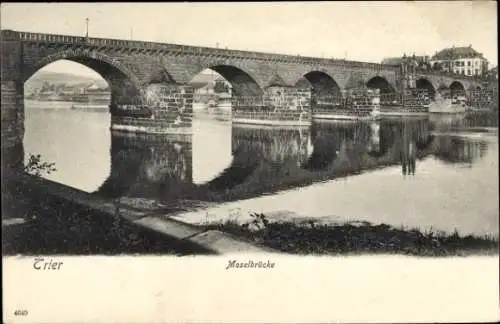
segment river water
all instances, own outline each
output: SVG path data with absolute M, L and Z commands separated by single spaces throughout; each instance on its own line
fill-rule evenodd
M 309 129 L 246 127 L 238 126 L 207 113 L 196 113 L 193 123 L 194 132 L 191 139 L 174 138 L 144 139 L 110 132 L 110 114 L 106 112 L 89 112 L 70 110 L 71 103 L 36 102 L 26 100 L 24 149 L 26 161 L 30 154 L 41 154 L 44 161 L 55 162 L 57 171 L 43 177 L 81 190 L 112 198 L 122 198 L 156 202 L 161 206 L 170 206 L 174 218 L 197 224 L 225 220 L 244 221 L 249 219 L 251 212 L 262 212 L 274 219 L 299 220 L 311 218 L 325 222 L 366 221 L 376 224 L 383 223 L 410 228 L 429 229 L 451 232 L 498 236 L 498 123 L 495 115 L 479 114 L 460 116 L 431 116 L 419 119 L 389 119 L 372 122 L 336 122 L 314 123 Z

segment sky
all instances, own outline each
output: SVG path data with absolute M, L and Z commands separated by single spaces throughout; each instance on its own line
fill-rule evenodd
M 421 55 L 425 54 L 432 55 L 438 50 L 453 46 L 471 46 L 490 60 L 490 66 L 497 66 L 497 6 L 495 1 L 369 2 L 308 2 L 152 3 L 1 3 L 1 28 L 22 31 L 84 36 L 86 28 L 85 18 L 89 18 L 89 36 L 94 37 L 129 39 L 189 45 L 206 46 L 307 56 L 342 58 L 370 62 L 379 62 L 385 57 L 402 56 L 403 53 Z M 72 73 L 84 75 L 93 75 L 86 68 L 79 70 L 74 68 L 74 63 L 56 62 L 45 68 L 57 72 L 75 69 Z

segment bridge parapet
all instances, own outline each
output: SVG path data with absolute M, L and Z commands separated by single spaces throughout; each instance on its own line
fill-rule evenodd
M 450 72 L 441 71 L 429 70 L 418 69 L 417 68 L 416 73 L 422 75 L 428 75 L 444 77 L 471 81 L 478 82 L 483 82 L 487 80 L 485 78 L 481 76 L 477 76 L 461 75 Z
M 323 65 L 338 66 L 348 68 L 365 68 L 377 70 L 393 70 L 399 68 L 391 65 L 384 65 L 377 63 L 344 60 L 342 59 L 334 59 L 320 58 L 296 55 L 289 55 L 227 49 L 223 49 L 210 47 L 204 47 L 141 41 L 124 40 L 104 38 L 98 38 L 64 35 L 25 32 L 7 31 L 13 33 L 18 33 L 21 41 L 49 42 L 67 44 L 85 44 L 93 46 L 122 47 L 133 49 L 149 50 L 158 52 L 165 51 L 188 55 L 206 55 L 251 60 L 259 60 L 271 62 L 296 63 L 307 65 Z

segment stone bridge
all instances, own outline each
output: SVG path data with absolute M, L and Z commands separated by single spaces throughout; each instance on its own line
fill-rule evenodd
M 80 63 L 96 71 L 108 82 L 111 90 L 111 104 L 112 122 L 117 129 L 147 131 L 152 124 L 154 130 L 169 128 L 175 133 L 191 127 L 193 90 L 188 83 L 203 70 L 209 68 L 220 74 L 232 84 L 233 110 L 247 109 L 260 100 L 273 104 L 280 103 L 288 110 L 310 112 L 310 94 L 312 90 L 319 96 L 338 96 L 345 90 L 360 87 L 379 88 L 383 92 L 399 91 L 400 87 L 400 67 L 362 62 L 243 51 L 138 41 L 57 35 L 1 30 L 1 44 L 2 130 L 2 145 L 21 141 L 23 136 L 23 84 L 37 71 L 50 63 L 63 59 Z M 433 73 L 420 73 L 416 86 L 435 91 L 441 87 L 457 86 L 466 89 L 475 88 L 480 85 L 472 79 L 462 76 L 451 77 Z
M 442 90 L 447 89 L 454 91 L 465 93 L 472 90 L 484 89 L 484 83 L 476 78 L 473 77 L 445 74 L 435 71 L 417 71 L 415 76 L 416 88 L 427 89 L 432 99 L 434 99 L 436 93 Z

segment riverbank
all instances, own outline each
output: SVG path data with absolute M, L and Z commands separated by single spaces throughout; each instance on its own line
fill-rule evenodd
M 166 235 L 160 231 L 140 226 L 121 217 L 111 217 L 109 212 L 97 210 L 83 204 L 78 198 L 73 201 L 49 194 L 29 186 L 18 186 L 15 199 L 4 194 L 2 202 L 9 203 L 10 209 L 4 209 L 2 222 L 3 240 L 3 251 L 5 255 L 36 255 L 40 254 L 85 255 L 99 254 L 106 255 L 135 254 L 192 255 L 215 254 L 201 245 L 178 237 Z M 351 222 L 331 224 L 321 224 L 319 220 L 307 219 L 290 221 L 274 219 L 263 214 L 253 213 L 249 222 L 243 223 L 230 220 L 198 227 L 199 233 L 220 233 L 246 241 L 268 250 L 297 255 L 357 255 L 390 254 L 429 257 L 485 255 L 498 255 L 498 238 L 485 235 L 460 235 L 456 232 L 451 233 L 392 227 L 386 224 L 375 225 L 367 222 Z M 139 222 L 152 214 L 150 210 L 138 218 Z M 173 225 L 165 223 L 168 228 Z M 194 236 L 188 233 L 188 237 Z
M 136 226 L 120 218 L 114 219 L 105 214 L 70 201 L 63 200 L 53 196 L 32 191 L 28 194 L 17 196 L 15 200 L 3 198 L 11 203 L 9 211 L 3 211 L 3 217 L 8 216 L 2 220 L 2 249 L 4 255 L 38 255 L 42 254 L 59 255 L 90 255 L 151 254 L 174 255 L 212 254 L 197 246 L 174 238 L 170 238 L 157 232 Z
M 99 254 L 106 255 L 128 254 L 195 255 L 213 255 L 239 251 L 252 252 L 275 252 L 219 231 L 211 230 L 170 219 L 168 213 L 137 208 L 59 184 L 39 177 L 16 171 L 5 172 L 2 184 L 2 206 L 6 206 L 2 211 L 3 251 L 5 255 L 21 254 L 26 255 L 48 254 L 73 255 Z
M 294 254 L 336 255 L 389 253 L 419 256 L 487 255 L 498 254 L 498 235 L 473 231 L 469 233 L 450 229 L 447 233 L 421 229 L 423 225 L 432 226 L 431 217 L 417 225 L 405 222 L 407 227 L 418 227 L 414 229 L 404 228 L 397 224 L 388 225 L 386 220 L 363 219 L 361 213 L 351 213 L 358 216 L 343 220 L 339 218 L 333 222 L 307 212 L 302 214 L 310 217 L 292 217 L 288 214 L 279 216 L 262 209 L 263 214 L 251 214 L 249 221 L 235 220 L 232 211 L 229 219 L 208 223 L 203 222 L 195 224 L 187 217 L 176 215 L 178 208 L 190 210 L 203 208 L 201 200 L 192 201 L 185 206 L 177 206 L 179 202 L 160 204 L 155 200 L 126 197 L 112 200 L 65 186 L 42 178 L 23 173 L 9 176 L 8 187 L 2 187 L 3 217 L 2 222 L 5 238 L 3 246 L 5 254 L 135 254 L 198 254 L 211 253 L 209 247 L 221 251 L 227 251 L 239 245 L 238 240 L 250 243 L 241 245 L 244 252 L 254 246 Z M 212 210 L 210 217 L 222 216 L 221 210 Z M 227 240 L 221 245 L 217 245 L 222 239 Z M 231 236 L 238 239 L 226 239 Z
M 397 254 L 427 257 L 486 255 L 498 255 L 499 242 L 497 237 L 469 235 L 461 236 L 457 232 L 450 234 L 437 231 L 421 231 L 417 229 L 397 228 L 384 224 L 375 225 L 368 222 L 355 222 L 340 224 L 319 224 L 312 220 L 306 220 L 301 222 L 275 221 L 263 214 L 252 214 L 253 220 L 243 224 L 232 221 L 227 221 L 216 224 L 205 225 L 207 229 L 215 229 L 245 238 L 268 247 L 285 253 L 303 255 L 349 255 L 372 254 Z

